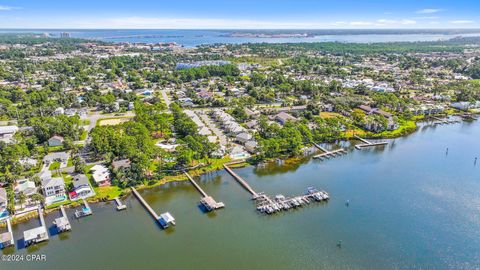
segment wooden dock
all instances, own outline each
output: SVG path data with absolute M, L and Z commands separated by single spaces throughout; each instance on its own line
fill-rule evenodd
M 257 192 L 255 192 L 251 186 L 242 178 L 239 176 L 225 164 L 223 165 L 226 171 L 242 186 L 249 192 L 252 194 L 253 198 L 254 199 L 255 199 L 259 196 Z
M 368 147 L 379 146 L 388 144 L 389 143 L 385 141 L 377 142 L 372 142 L 358 136 L 359 135 L 354 135 L 355 138 L 363 142 L 363 144 L 359 144 L 355 145 L 355 148 L 358 149 L 362 149 Z
M 439 122 L 436 122 L 432 123 L 436 125 L 439 124 L 441 125 L 446 124 L 452 124 L 462 122 L 458 120 L 451 120 L 447 118 L 448 119 L 443 119 L 435 116 L 431 116 L 431 118 L 438 121 Z
M 117 205 L 116 210 L 117 208 L 117 211 L 125 210 L 126 209 L 126 205 L 123 204 L 117 196 L 115 199 L 114 197 L 114 201 L 115 201 Z
M 201 194 L 202 195 L 201 204 L 204 205 L 207 210 L 210 211 L 222 208 L 226 207 L 225 206 L 223 202 L 217 202 L 202 189 L 189 174 L 185 171 L 184 172 L 184 173 L 193 185 Z
M 168 228 L 170 224 L 175 226 L 175 220 L 172 215 L 168 212 L 163 213 L 159 216 L 143 198 L 134 187 L 131 187 L 133 193 L 144 207 L 156 221 L 160 226 L 164 229 Z
M 43 212 L 40 206 L 38 208 L 38 212 L 40 220 L 41 225 L 45 230 L 46 232 L 47 230 L 47 229 L 43 214 Z M 48 233 L 46 238 L 48 239 Z
M 281 194 L 276 195 L 273 199 L 268 196 L 264 194 L 260 194 L 257 200 L 257 210 L 263 213 L 268 214 L 272 214 L 284 210 L 286 211 L 309 204 L 314 201 L 318 202 L 325 201 L 329 200 L 329 194 L 324 191 L 320 191 L 311 187 L 307 191 L 305 195 L 300 195 L 292 197 L 286 197 Z
M 134 187 L 131 187 L 133 193 L 145 208 L 157 222 L 159 221 L 160 217 L 151 207 L 143 198 Z
M 63 205 L 61 205 L 60 208 L 62 215 L 61 217 L 55 219 L 55 221 L 53 222 L 56 226 L 59 233 L 72 230 L 71 229 L 71 226 L 67 215 Z
M 10 218 L 7 218 L 5 222 L 6 222 L 6 224 L 7 232 L 0 234 L 0 248 L 2 249 L 14 245 L 14 241 L 13 232 L 12 230 Z
M 43 212 L 40 206 L 38 208 L 38 213 L 41 225 L 41 226 L 25 231 L 24 232 L 24 242 L 25 246 L 29 246 L 29 245 L 38 243 L 44 241 L 48 240 L 49 238 L 47 229 L 43 215 Z
M 459 116 L 464 119 L 467 120 L 476 120 L 479 118 L 473 114 L 469 113 L 464 113 L 466 114 L 460 114 Z
M 75 212 L 75 216 L 77 219 L 80 218 L 85 217 L 91 215 L 93 213 L 88 203 L 85 199 L 82 199 L 83 201 L 84 206 L 82 210 L 80 211 L 76 210 Z
M 347 151 L 346 150 L 342 148 L 330 151 L 320 146 L 319 144 L 313 143 L 313 145 L 325 153 L 313 156 L 314 159 L 321 159 L 321 160 L 325 159 L 342 155 L 347 153 Z

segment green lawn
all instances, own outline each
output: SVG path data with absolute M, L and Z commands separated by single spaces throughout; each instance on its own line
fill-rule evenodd
M 61 145 L 59 146 L 50 146 L 48 149 L 49 152 L 58 152 L 63 150 L 63 146 Z
M 111 186 L 107 187 L 94 187 L 94 192 L 95 190 L 96 195 L 94 198 L 100 199 L 104 198 L 113 199 L 120 196 L 123 192 L 124 191 L 120 188 L 116 186 Z
M 399 120 L 399 128 L 395 130 L 390 131 L 386 131 L 376 134 L 372 134 L 368 137 L 373 137 L 373 138 L 377 137 L 382 138 L 394 138 L 406 135 L 411 133 L 415 131 L 417 127 L 416 122 L 415 120 Z
M 49 170 L 54 171 L 52 170 L 56 170 L 60 168 L 60 163 L 55 161 L 56 162 L 51 163 L 49 166 Z

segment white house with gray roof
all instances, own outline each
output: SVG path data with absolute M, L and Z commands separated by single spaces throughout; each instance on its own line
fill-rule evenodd
M 42 190 L 45 197 L 45 201 L 47 205 L 58 202 L 66 200 L 65 185 L 63 178 L 59 177 L 54 177 L 56 178 L 48 178 L 42 179 Z

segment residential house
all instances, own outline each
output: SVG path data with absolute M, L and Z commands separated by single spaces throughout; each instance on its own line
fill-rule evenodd
M 2 141 L 6 143 L 11 143 L 13 139 L 14 134 L 18 131 L 18 127 L 16 126 L 0 126 L 0 141 Z
M 43 159 L 44 163 L 46 164 L 50 164 L 53 162 L 67 163 L 70 157 L 69 153 L 65 152 L 54 152 L 47 154 Z
M 108 169 L 108 168 L 103 165 L 96 165 L 91 168 L 92 176 L 95 182 L 98 186 L 109 186 L 111 185 L 110 178 L 110 173 Z
M 289 114 L 285 112 L 281 112 L 274 116 L 274 119 L 278 122 L 283 125 L 288 121 L 297 121 L 297 118 L 296 118 Z
M 246 142 L 245 145 L 244 144 L 246 150 L 251 153 L 255 153 L 257 148 L 258 148 L 258 143 L 254 140 L 250 140 Z
M 387 130 L 394 130 L 398 128 L 398 125 L 394 119 L 392 114 L 377 108 L 373 108 L 367 105 L 361 105 L 360 104 L 359 109 L 363 110 L 367 115 L 371 115 L 373 114 L 380 115 L 386 118 L 388 122 L 387 123 Z M 379 123 L 377 123 L 371 119 L 369 121 L 367 118 L 366 129 L 368 130 L 377 132 L 382 130 L 382 125 Z
M 123 159 L 121 160 L 113 161 L 111 164 L 113 170 L 118 170 L 124 168 L 130 168 L 131 164 L 130 160 L 128 159 Z
M 243 144 L 252 139 L 253 136 L 251 134 L 244 132 L 237 134 L 235 138 L 238 142 Z
M 87 198 L 95 195 L 95 193 L 92 188 L 89 181 L 87 176 L 83 174 L 79 174 L 75 176 L 74 177 L 72 181 L 73 189 L 69 194 L 70 200 L 74 200 Z
M 29 169 L 34 167 L 37 166 L 37 160 L 32 158 L 30 158 L 26 157 L 28 158 L 23 158 L 19 160 L 19 162 L 24 168 Z
M 56 178 L 48 178 L 42 179 L 42 190 L 45 197 L 45 201 L 47 205 L 65 200 L 66 199 L 66 195 L 65 184 L 63 178 L 59 177 L 54 177 Z
M 14 188 L 14 192 L 15 196 L 19 196 L 17 195 L 23 194 L 28 197 L 36 193 L 37 192 L 37 188 L 34 182 L 27 179 L 21 179 L 23 180 L 18 180 Z

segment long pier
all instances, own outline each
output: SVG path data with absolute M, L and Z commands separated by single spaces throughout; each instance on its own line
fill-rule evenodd
M 360 149 L 368 147 L 379 146 L 388 144 L 389 143 L 385 141 L 377 142 L 372 142 L 358 136 L 359 135 L 354 135 L 355 138 L 363 142 L 363 144 L 361 144 L 355 145 L 355 148 Z
M 157 222 L 159 221 L 160 217 L 151 207 L 143 198 L 134 187 L 131 187 L 132 191 L 137 198 L 141 203 L 147 210 Z
M 254 191 L 252 187 L 242 178 L 239 176 L 225 164 L 223 165 L 226 171 L 239 183 L 249 192 L 252 194 L 254 200 L 255 199 L 259 197 L 258 193 Z
M 346 150 L 342 148 L 330 151 L 324 148 L 318 144 L 313 142 L 313 145 L 325 153 L 313 156 L 314 159 L 321 159 L 333 157 L 342 155 L 347 153 L 347 151 Z
M 226 207 L 224 206 L 226 205 L 222 202 L 217 202 L 202 189 L 186 171 L 184 171 L 184 173 L 196 189 L 201 193 L 202 197 L 201 201 L 202 205 L 204 205 L 207 210 L 210 211 L 222 208 Z

